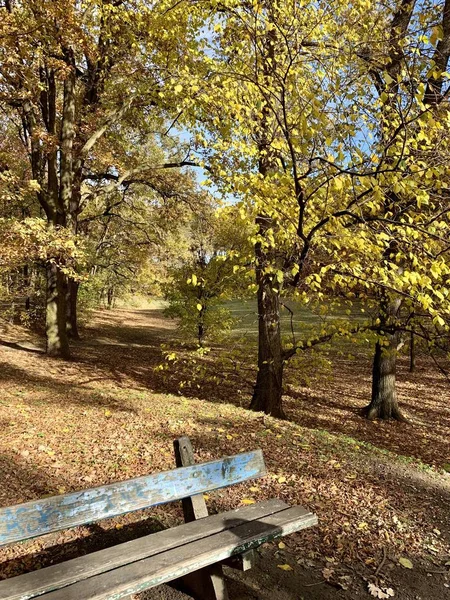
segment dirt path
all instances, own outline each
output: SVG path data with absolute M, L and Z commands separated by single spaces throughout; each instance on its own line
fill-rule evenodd
M 236 394 L 236 380 L 231 377 L 218 387 L 206 377 L 203 386 L 184 391 L 180 386 L 188 367 L 181 361 L 164 376 L 155 368 L 163 362 L 161 344 L 173 347 L 174 329 L 158 309 L 97 312 L 89 323 L 82 341 L 74 345 L 74 361 L 69 363 L 51 359 L 34 350 L 41 343 L 16 327 L 0 334 L 7 345 L 0 345 L 0 478 L 0 504 L 6 505 L 174 467 L 170 442 L 182 433 L 190 435 L 200 461 L 258 447 L 263 449 L 270 475 L 255 486 L 240 486 L 223 493 L 212 494 L 208 502 L 212 512 L 238 506 L 244 498 L 260 499 L 277 496 L 291 503 L 307 505 L 319 515 L 320 527 L 286 539 L 285 548 L 272 545 L 262 550 L 258 567 L 243 575 L 227 570 L 232 600 L 316 600 L 369 598 L 367 583 L 392 588 L 401 600 L 444 600 L 449 594 L 448 566 L 450 542 L 450 478 L 416 462 L 395 457 L 404 454 L 437 465 L 448 462 L 449 406 L 443 382 L 424 367 L 413 377 L 401 370 L 400 397 L 414 424 L 374 424 L 363 421 L 356 411 L 366 401 L 369 369 L 363 358 L 358 362 L 336 361 L 339 377 L 310 389 L 301 389 L 286 398 L 291 423 L 262 417 L 241 408 L 248 396 Z M 0 551 L 0 576 L 9 576 L 33 567 L 33 560 L 41 565 L 81 551 L 93 531 L 83 527 L 42 544 Z M 102 525 L 105 533 L 116 538 L 144 523 L 127 517 Z M 179 507 L 172 506 L 151 511 L 148 517 L 169 526 L 180 519 Z M 147 593 L 148 598 L 181 600 L 183 596 L 167 587 Z M 412 560 L 413 570 L 399 567 L 399 558 L 407 556 Z M 210 359 L 206 367 L 214 369 L 214 361 Z M 58 547 L 56 558 L 49 547 Z M 289 565 L 290 570 L 279 569 L 278 565 Z

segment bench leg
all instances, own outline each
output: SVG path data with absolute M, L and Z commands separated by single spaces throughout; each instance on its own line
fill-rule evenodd
M 182 587 L 186 589 L 196 600 L 230 600 L 227 591 L 222 569 L 221 564 L 217 564 L 187 575 L 182 578 Z
M 183 587 L 186 587 L 196 600 L 228 600 L 228 594 L 221 564 L 216 564 L 187 575 L 182 578 L 181 582 Z M 199 494 L 182 500 L 185 522 L 196 520 L 208 516 L 208 510 L 203 495 Z M 174 447 L 176 463 L 177 467 L 189 466 L 195 464 L 194 454 L 190 440 L 185 436 L 174 441 Z
M 233 556 L 227 559 L 222 563 L 234 569 L 244 572 L 254 567 L 256 562 L 256 555 L 255 550 L 249 550 L 241 554 Z

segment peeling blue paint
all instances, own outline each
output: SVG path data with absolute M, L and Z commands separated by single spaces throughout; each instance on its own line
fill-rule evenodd
M 192 496 L 242 482 L 265 474 L 265 467 L 261 449 L 219 460 L 146 476 L 126 481 L 31 502 L 11 507 L 0 509 L 0 546 L 70 527 L 89 523 L 102 519 Z

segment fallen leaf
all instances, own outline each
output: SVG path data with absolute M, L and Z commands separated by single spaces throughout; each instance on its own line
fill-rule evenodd
M 408 569 L 413 569 L 413 564 L 408 558 L 402 557 L 399 560 L 399 564 Z
M 383 599 L 387 599 L 394 596 L 395 594 L 393 589 L 391 588 L 381 588 L 372 583 L 368 583 L 368 590 L 371 595 L 376 598 Z
M 245 498 L 242 500 L 242 504 L 246 505 L 250 505 L 255 503 L 255 499 Z
M 289 571 L 293 570 L 291 566 L 288 564 L 280 564 L 282 565 L 277 565 L 278 568 L 285 571 Z

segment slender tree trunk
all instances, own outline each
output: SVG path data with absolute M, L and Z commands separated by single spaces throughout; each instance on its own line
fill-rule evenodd
M 78 328 L 78 316 L 77 312 L 78 300 L 79 283 L 72 278 L 68 278 L 67 311 L 67 329 L 69 337 L 76 340 L 80 339 Z
M 410 359 L 409 364 L 409 372 L 412 372 L 411 373 L 415 372 L 416 366 L 416 357 L 415 338 L 414 331 L 411 331 L 410 335 L 409 356 Z
M 25 310 L 28 312 L 30 309 L 31 304 L 30 299 L 30 273 L 28 264 L 25 264 L 23 268 L 23 285 L 25 292 Z
M 107 307 L 108 309 L 112 309 L 114 300 L 114 289 L 113 287 L 109 287 L 107 291 Z
M 258 373 L 250 408 L 256 411 L 262 411 L 274 417 L 286 418 L 282 407 L 282 394 L 283 366 L 279 300 L 279 292 L 273 289 L 273 281 L 261 272 L 261 267 L 256 270 L 259 276 L 258 289 L 258 321 L 259 325 L 258 346 Z
M 198 330 L 197 335 L 198 345 L 201 347 L 203 347 L 204 327 L 203 323 L 201 320 L 198 324 Z
M 46 310 L 46 330 L 47 344 L 46 351 L 48 355 L 55 356 L 59 356 L 66 359 L 70 358 L 70 354 L 66 323 L 67 307 L 66 308 L 67 286 L 65 274 L 54 264 L 50 262 L 47 266 L 47 287 Z

